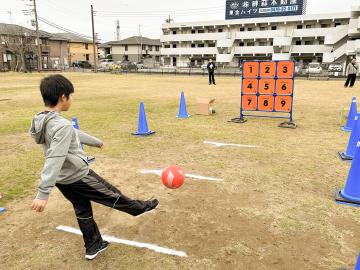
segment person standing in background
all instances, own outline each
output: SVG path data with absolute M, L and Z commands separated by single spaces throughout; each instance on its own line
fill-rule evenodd
M 217 68 L 215 64 L 212 60 L 213 59 L 209 59 L 209 62 L 207 66 L 209 77 L 209 85 L 213 84 L 216 85 L 214 76 L 214 72 Z
M 344 87 L 349 87 L 347 86 L 353 87 L 355 83 L 357 74 L 359 73 L 359 66 L 356 62 L 356 58 L 354 57 L 348 65 L 346 69 L 347 80 L 346 81 Z M 350 86 L 349 84 L 350 82 Z

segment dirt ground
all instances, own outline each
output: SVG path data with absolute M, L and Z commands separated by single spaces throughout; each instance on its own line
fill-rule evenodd
M 70 111 L 64 114 L 67 118 L 78 116 L 80 128 L 104 140 L 105 148 L 101 151 L 86 147 L 87 152 L 96 156 L 96 162 L 90 167 L 131 197 L 145 199 L 154 196 L 160 200 L 158 211 L 135 219 L 123 213 L 93 203 L 95 218 L 102 232 L 120 238 L 149 243 L 186 252 L 187 258 L 171 256 L 144 249 L 115 244 L 93 261 L 85 261 L 82 237 L 73 234 L 57 231 L 56 226 L 63 225 L 78 228 L 72 207 L 54 187 L 45 212 L 40 214 L 31 211 L 30 206 L 36 191 L 43 162 L 41 149 L 29 137 L 27 131 L 33 114 L 43 109 L 38 89 L 39 81 L 44 74 L 9 74 L 0 74 L 0 99 L 11 98 L 0 103 L 0 191 L 4 197 L 0 202 L 0 206 L 5 205 L 8 211 L 0 215 L 0 269 L 160 269 L 193 269 L 300 270 L 353 268 L 360 248 L 360 213 L 358 208 L 338 205 L 334 202 L 333 191 L 344 186 L 350 165 L 339 160 L 336 153 L 345 149 L 349 135 L 339 130 L 339 109 L 349 106 L 352 96 L 360 96 L 360 83 L 352 89 L 344 89 L 342 81 L 295 81 L 294 118 L 298 125 L 296 130 L 278 128 L 279 119 L 250 118 L 246 124 L 227 123 L 229 119 L 239 115 L 240 78 L 218 77 L 216 86 L 208 86 L 206 77 L 88 74 L 64 73 L 75 85 L 74 105 Z M 184 186 L 177 190 L 165 189 L 158 176 L 139 174 L 140 169 L 160 169 L 170 164 L 181 165 L 187 173 L 223 178 L 224 182 L 196 181 L 187 178 Z M 153 137 L 137 138 L 129 134 L 137 129 L 137 114 L 140 99 L 144 101 L 149 127 L 157 132 Z M 196 97 L 216 97 L 216 115 L 211 117 L 195 115 Z M 183 120 L 176 119 L 180 90 L 184 91 L 191 118 Z M 261 148 L 214 147 L 204 144 L 203 140 L 257 145 Z

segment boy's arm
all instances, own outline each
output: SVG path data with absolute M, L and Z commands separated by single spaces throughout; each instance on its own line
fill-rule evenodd
M 55 185 L 57 179 L 66 157 L 68 152 L 72 137 L 73 128 L 71 124 L 59 127 L 55 130 L 50 146 L 46 153 L 45 165 L 41 173 L 41 181 L 36 198 L 42 200 L 47 200 L 52 189 Z
M 75 129 L 78 135 L 79 139 L 81 143 L 86 145 L 100 148 L 103 144 L 103 142 L 97 138 L 90 135 L 80 130 Z

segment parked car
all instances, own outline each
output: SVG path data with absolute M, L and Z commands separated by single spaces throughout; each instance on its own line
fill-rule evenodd
M 135 64 L 131 62 L 127 61 L 124 61 L 123 63 L 122 61 L 120 65 L 121 69 L 126 70 L 136 70 L 137 68 Z
M 202 70 L 207 70 L 207 64 L 202 64 L 201 67 Z
M 321 63 L 310 63 L 307 69 L 306 70 L 307 73 L 310 74 L 320 74 L 322 72 L 322 68 L 320 64 Z
M 144 64 L 141 62 L 137 62 L 139 63 L 135 63 L 137 69 L 143 69 L 144 68 Z
M 76 61 L 74 62 L 73 62 L 72 66 L 75 67 L 86 68 L 90 68 L 92 67 L 90 63 L 87 61 Z
M 99 66 L 102 68 L 107 68 L 113 64 L 115 63 L 111 60 L 113 59 L 103 59 L 99 61 Z
M 343 69 L 341 64 L 337 63 L 332 63 L 334 64 L 330 64 L 328 70 L 330 72 L 342 72 L 342 68 Z

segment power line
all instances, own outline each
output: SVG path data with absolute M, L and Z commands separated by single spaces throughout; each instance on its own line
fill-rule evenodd
M 92 39 L 92 37 L 76 32 L 59 25 L 48 20 L 39 16 L 38 19 L 39 20 L 44 23 L 57 29 L 68 33 L 76 35 L 76 36 L 88 39 Z

